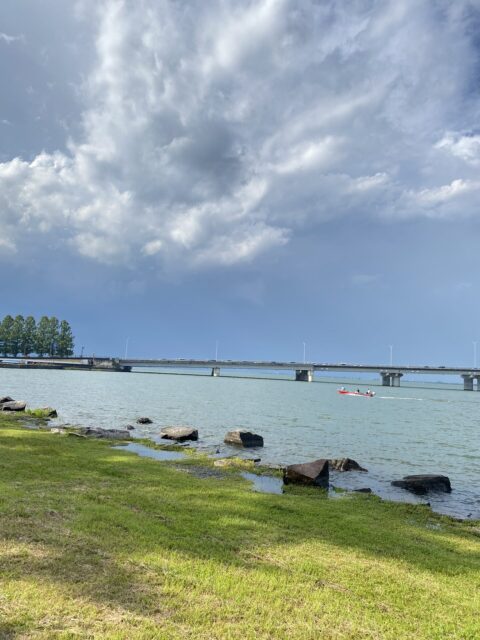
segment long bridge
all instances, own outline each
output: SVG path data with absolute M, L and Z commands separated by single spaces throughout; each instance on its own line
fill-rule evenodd
M 399 387 L 401 379 L 405 374 L 428 375 L 436 374 L 445 375 L 457 375 L 463 379 L 464 391 L 480 390 L 480 368 L 448 367 L 373 365 L 367 365 L 343 363 L 284 362 L 270 361 L 210 360 L 192 359 L 144 359 L 100 357 L 92 356 L 90 357 L 48 358 L 30 357 L 9 358 L 5 357 L 0 359 L 0 367 L 73 369 L 129 371 L 133 368 L 206 369 L 214 377 L 220 376 L 221 370 L 229 369 L 268 370 L 285 370 L 294 372 L 296 381 L 313 382 L 315 372 L 370 373 L 375 373 L 379 375 L 383 386 Z

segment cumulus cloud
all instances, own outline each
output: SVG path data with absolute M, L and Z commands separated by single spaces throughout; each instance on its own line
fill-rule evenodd
M 109 263 L 156 260 L 195 267 L 214 264 L 235 265 L 285 244 L 296 230 L 338 216 L 373 216 L 404 219 L 411 216 L 454 217 L 460 207 L 463 215 L 476 215 L 479 184 L 473 174 L 479 158 L 478 136 L 461 133 L 471 129 L 478 112 L 478 101 L 471 88 L 478 72 L 478 57 L 471 28 L 476 18 L 474 4 L 466 0 L 455 3 L 376 1 L 353 3 L 309 0 L 220 0 L 183 2 L 171 0 L 77 0 L 78 19 L 89 20 L 96 33 L 96 59 L 80 89 L 83 99 L 81 133 L 68 140 L 67 152 L 39 153 L 33 160 L 16 157 L 0 165 L 0 249 L 12 251 L 25 234 L 54 236 L 87 258 Z

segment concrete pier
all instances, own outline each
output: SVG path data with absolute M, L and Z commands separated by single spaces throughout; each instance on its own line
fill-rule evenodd
M 213 367 L 211 371 L 211 376 L 214 377 L 219 377 L 220 375 L 220 367 Z
M 474 376 L 470 374 L 463 374 L 461 377 L 463 378 L 464 384 L 464 390 L 469 391 L 473 391 L 473 386 Z M 478 388 L 478 376 L 477 378 L 477 390 Z
M 381 371 L 380 373 L 382 381 L 382 386 L 387 386 L 400 387 L 400 380 L 404 373 L 398 372 L 393 372 Z
M 309 369 L 297 369 L 296 371 L 295 380 L 298 381 L 312 382 L 313 380 L 313 370 Z

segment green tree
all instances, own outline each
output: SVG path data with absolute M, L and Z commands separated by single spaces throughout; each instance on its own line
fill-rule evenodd
M 0 341 L 1 351 L 3 356 L 7 357 L 11 352 L 11 347 L 12 329 L 14 321 L 13 317 L 10 315 L 5 316 L 0 325 Z
M 36 320 L 32 316 L 28 316 L 25 320 L 24 327 L 22 342 L 21 347 L 21 353 L 26 356 L 35 351 Z
M 57 351 L 56 353 L 58 356 L 65 357 L 73 355 L 74 351 L 74 339 L 71 328 L 68 322 L 63 319 L 60 324 L 59 334 L 57 344 Z
M 13 356 L 16 357 L 21 351 L 21 347 L 23 339 L 24 327 L 25 321 L 23 315 L 17 315 L 14 320 L 12 326 L 11 332 L 10 349 Z
M 52 357 L 57 354 L 57 345 L 59 337 L 59 320 L 55 317 L 49 317 L 48 338 L 48 349 L 47 353 Z
M 50 319 L 46 316 L 42 316 L 40 320 L 37 325 L 35 336 L 35 351 L 39 357 L 48 354 L 50 349 Z

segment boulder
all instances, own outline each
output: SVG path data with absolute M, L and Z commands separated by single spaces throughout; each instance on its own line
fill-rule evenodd
M 161 439 L 167 439 L 174 440 L 180 442 L 191 440 L 198 440 L 198 430 L 193 428 L 187 427 L 166 427 L 161 430 Z
M 367 470 L 359 465 L 355 460 L 348 458 L 343 458 L 339 459 L 329 459 L 330 469 L 343 472 L 354 470 L 358 471 L 367 472 Z
M 431 491 L 451 492 L 451 484 L 449 478 L 443 475 L 427 474 L 415 475 L 406 476 L 401 480 L 392 481 L 391 485 L 405 489 L 419 495 L 423 495 Z
M 264 443 L 262 436 L 255 434 L 246 430 L 238 430 L 234 431 L 231 431 L 226 434 L 224 440 L 225 443 L 228 444 L 246 447 L 263 447 Z
M 137 419 L 137 423 L 140 424 L 152 424 L 153 421 L 150 418 L 146 417 L 141 417 Z
M 135 427 L 134 426 L 129 424 L 130 425 L 128 425 L 124 428 L 130 431 L 135 430 Z
M 361 488 L 355 489 L 352 491 L 360 493 L 370 494 L 372 493 L 372 489 L 368 487 L 365 487 Z
M 87 428 L 82 430 L 83 434 L 88 437 L 100 438 L 111 439 L 130 439 L 130 432 L 127 430 L 112 429 L 92 428 Z
M 12 402 L 13 400 L 14 399 L 9 396 L 2 396 L 4 397 L 0 397 L 0 405 L 8 402 Z
M 311 485 L 323 488 L 328 488 L 329 480 L 329 461 L 325 459 L 320 459 L 307 463 L 290 465 L 285 468 L 283 472 L 283 480 L 285 484 L 296 483 L 294 484 Z
M 10 411 L 14 412 L 25 411 L 26 406 L 26 402 L 20 401 L 10 401 L 3 403 L 1 406 L 2 411 Z

